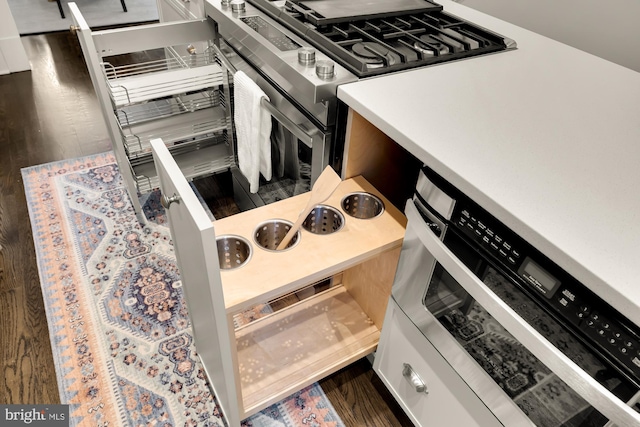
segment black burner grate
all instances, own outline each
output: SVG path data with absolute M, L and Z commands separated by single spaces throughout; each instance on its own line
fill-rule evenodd
M 285 13 L 280 16 L 293 27 L 305 28 L 304 35 L 328 55 L 357 75 L 363 77 L 435 64 L 505 50 L 508 46 L 503 37 L 442 11 L 432 11 L 380 18 L 360 20 L 355 18 L 348 22 L 342 22 L 321 26 L 314 26 L 308 21 L 307 16 L 291 8 L 285 8 Z

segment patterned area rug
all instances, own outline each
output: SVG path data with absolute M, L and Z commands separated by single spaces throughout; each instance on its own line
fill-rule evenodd
M 208 386 L 195 348 L 166 218 L 155 193 L 140 199 L 149 222 L 143 226 L 137 221 L 112 154 L 104 154 L 27 168 L 22 171 L 32 227 L 61 400 L 71 405 L 71 426 L 153 426 L 162 427 L 185 426 L 223 426 L 217 406 Z M 344 425 L 317 383 L 243 421 L 243 427 L 339 427 Z M 243 323 L 270 311 L 268 307 L 258 307 L 234 321 Z

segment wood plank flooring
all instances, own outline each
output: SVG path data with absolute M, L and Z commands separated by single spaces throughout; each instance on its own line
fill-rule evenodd
M 33 243 L 20 168 L 109 150 L 110 146 L 93 89 L 85 69 L 77 41 L 66 34 L 26 37 L 23 41 L 32 65 L 32 71 L 0 76 L 0 247 L 0 332 L 2 371 L 0 382 L 0 403 L 50 404 L 59 402 L 59 398 Z
M 22 403 L 37 404 L 51 404 L 60 403 L 33 243 L 20 168 L 108 151 L 111 147 L 108 136 L 78 42 L 74 35 L 64 32 L 22 38 L 33 70 L 0 77 L 0 341 L 1 345 L 0 404 Z M 368 361 L 364 359 L 321 381 L 323 388 L 347 427 L 363 426 L 400 427 L 412 425 L 373 372 Z

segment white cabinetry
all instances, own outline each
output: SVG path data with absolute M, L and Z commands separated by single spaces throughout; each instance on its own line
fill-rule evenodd
M 162 138 L 187 178 L 192 179 L 226 170 L 235 163 L 235 156 L 229 98 L 229 73 L 220 62 L 214 43 L 216 36 L 214 28 L 207 20 L 179 21 L 102 31 L 91 31 L 74 2 L 70 4 L 76 30 L 110 135 L 113 149 L 135 210 L 140 220 L 144 220 L 138 200 L 138 193 L 147 193 L 159 186 L 149 143 L 152 138 Z
M 308 201 L 309 193 L 296 196 L 212 222 L 207 217 L 164 143 L 157 139 L 152 141 L 153 154 L 166 204 L 172 201 L 167 210 L 173 240 L 198 352 L 221 407 L 231 427 L 238 427 L 241 420 L 357 360 L 372 352 L 377 345 L 404 233 L 405 217 L 362 177 L 356 177 L 342 182 L 332 196 L 323 203 L 340 211 L 341 201 L 345 195 L 360 192 L 374 193 L 386 206 L 384 212 L 375 218 L 359 219 L 344 213 L 345 220 L 343 228 L 329 234 L 313 234 L 303 229 L 295 246 L 283 251 L 267 250 L 261 247 L 257 235 L 265 230 L 269 222 L 279 218 L 294 221 Z M 252 255 L 244 265 L 235 269 L 220 269 L 218 262 L 221 254 L 223 262 L 234 257 L 233 250 L 238 240 L 244 240 L 252 249 Z M 272 313 L 246 324 L 235 325 L 235 320 L 258 306 L 268 306 Z M 231 237 L 233 242 L 217 248 L 216 237 Z M 324 221 L 333 221 L 331 214 Z
M 496 427 L 501 425 L 488 409 L 455 372 L 429 342 L 410 321 L 391 298 L 388 306 L 378 350 L 375 357 L 374 369 L 416 426 L 427 427 L 457 426 L 474 427 Z
M 30 64 L 24 48 L 20 39 L 20 35 L 17 28 L 10 9 L 7 0 L 0 0 L 0 75 L 28 70 L 30 70 Z

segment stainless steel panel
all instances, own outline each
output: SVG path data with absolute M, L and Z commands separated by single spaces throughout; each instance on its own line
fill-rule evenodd
M 320 23 L 324 24 L 337 22 L 354 17 L 361 18 L 367 18 L 384 15 L 384 16 L 435 9 L 439 10 L 443 8 L 439 5 L 436 5 L 423 0 L 387 0 L 383 1 L 373 0 L 323 0 L 321 1 L 313 0 L 295 2 L 314 12 Z
M 416 186 L 416 191 L 427 203 L 430 206 L 445 219 L 450 219 L 455 205 L 455 200 L 450 197 L 428 179 L 422 170 L 420 171 Z
M 272 85 L 228 46 L 226 40 L 220 40 L 220 50 L 231 70 L 240 70 L 246 73 L 263 91 L 269 97 L 269 101 L 262 102 L 264 106 L 281 125 L 312 150 L 311 169 L 311 186 L 313 184 L 329 161 L 330 140 L 332 135 L 323 131 L 313 123 L 295 106 L 290 102 Z
M 497 321 L 521 344 L 586 401 L 604 415 L 620 425 L 640 425 L 640 415 L 615 396 L 548 341 L 474 275 L 434 234 L 424 222 L 413 202 L 408 201 L 405 212 L 408 222 L 406 244 L 421 255 L 413 255 L 412 265 L 403 265 L 404 245 L 398 270 L 405 269 L 413 271 L 424 269 L 423 265 L 434 266 L 439 264 Z M 440 352 L 460 375 L 505 425 L 521 425 L 525 421 L 517 419 L 523 414 L 500 388 L 475 362 L 437 320 L 421 303 L 427 288 L 419 284 L 430 281 L 431 276 L 414 276 L 410 275 L 397 275 L 393 294 L 401 307 L 420 329 L 424 335 Z
M 289 95 L 320 122 L 327 126 L 333 125 L 335 121 L 335 111 L 337 99 L 337 87 L 341 84 L 357 81 L 356 77 L 344 68 L 336 64 L 334 77 L 327 80 L 320 79 L 315 72 L 315 64 L 299 64 L 297 50 L 282 51 L 240 19 L 247 17 L 259 17 L 269 25 L 273 26 L 294 42 L 304 48 L 313 48 L 309 43 L 281 26 L 268 16 L 248 3 L 244 12 L 234 14 L 228 6 L 223 6 L 219 0 L 209 0 L 205 5 L 205 12 L 217 24 L 220 36 L 264 75 L 268 76 L 280 89 Z M 320 52 L 316 52 L 316 61 L 331 59 Z

